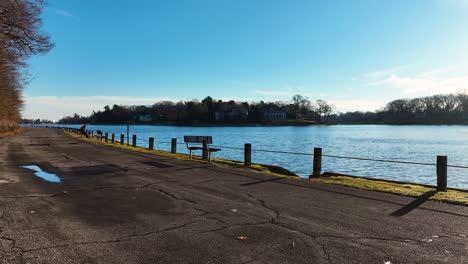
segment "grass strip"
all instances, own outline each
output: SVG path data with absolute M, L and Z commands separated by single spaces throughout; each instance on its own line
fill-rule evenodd
M 179 153 L 173 153 L 165 151 L 159 150 L 150 150 L 146 148 L 139 146 L 135 147 L 115 141 L 115 143 L 107 142 L 103 141 L 102 143 L 96 138 L 87 138 L 71 132 L 65 131 L 66 134 L 70 136 L 90 143 L 102 145 L 120 149 L 130 150 L 136 152 L 154 155 L 170 158 L 178 160 L 191 161 L 203 163 L 207 163 L 209 161 L 201 159 L 203 158 L 196 155 L 192 155 L 192 159 L 189 159 L 189 154 Z M 211 165 L 218 167 L 227 167 L 234 168 L 245 171 L 259 173 L 273 176 L 299 178 L 299 177 L 285 169 L 280 167 L 268 165 L 256 164 L 252 163 L 252 165 L 248 167 L 244 166 L 244 162 L 211 157 Z M 286 171 L 289 175 L 276 172 L 279 171 L 283 172 Z
M 449 189 L 445 192 L 436 192 L 436 188 L 432 187 L 415 184 L 390 182 L 382 180 L 348 176 L 341 176 L 332 175 L 311 179 L 311 181 L 329 184 L 334 184 L 367 190 L 383 192 L 408 196 L 415 197 L 424 197 L 428 193 L 434 193 L 426 198 L 429 200 L 459 204 L 468 205 L 468 191 Z
M 427 197 L 428 200 L 444 202 L 463 205 L 468 205 L 468 191 L 449 189 L 445 192 L 436 192 L 435 187 L 432 187 L 409 183 L 399 183 L 382 180 L 358 177 L 337 175 L 329 175 L 318 178 L 309 179 L 310 181 L 322 183 L 339 185 L 366 190 L 383 192 L 414 197 Z M 177 154 L 159 150 L 150 150 L 146 148 L 123 145 L 116 141 L 115 143 L 107 142 L 100 143 L 97 138 L 86 138 L 71 132 L 64 131 L 65 133 L 75 138 L 92 143 L 122 149 L 176 159 L 204 163 L 208 163 L 199 156 L 194 155 L 191 161 L 188 154 L 176 153 Z M 291 178 L 299 180 L 307 180 L 307 179 L 295 176 L 287 175 L 276 172 L 279 171 L 288 171 L 282 168 L 270 165 L 254 164 L 249 167 L 245 167 L 243 162 L 223 159 L 219 158 L 212 158 L 211 165 L 219 167 L 228 167 L 238 169 L 244 171 L 252 172 L 274 176 Z M 426 193 L 434 193 L 429 196 Z

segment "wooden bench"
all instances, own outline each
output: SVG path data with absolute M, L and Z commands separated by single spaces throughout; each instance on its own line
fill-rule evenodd
M 187 148 L 189 151 L 189 158 L 192 159 L 192 151 L 195 150 L 204 150 L 204 143 L 206 143 L 206 148 L 209 162 L 211 162 L 211 153 L 220 151 L 222 149 L 216 148 L 210 148 L 209 145 L 212 144 L 212 137 L 210 136 L 184 136 L 184 141 L 186 144 Z

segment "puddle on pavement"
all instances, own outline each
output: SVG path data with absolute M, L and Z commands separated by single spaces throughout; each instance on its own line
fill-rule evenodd
M 55 174 L 48 173 L 42 170 L 39 166 L 33 165 L 28 165 L 26 166 L 21 166 L 22 168 L 29 169 L 35 171 L 34 175 L 41 178 L 46 181 L 51 182 L 57 183 L 61 182 L 60 178 Z

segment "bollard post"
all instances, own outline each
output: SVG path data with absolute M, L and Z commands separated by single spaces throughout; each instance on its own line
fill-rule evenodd
M 177 151 L 177 140 L 176 138 L 172 138 L 171 141 L 171 153 L 176 153 Z
M 446 191 L 447 189 L 447 156 L 437 156 L 437 191 Z
M 124 137 L 125 139 L 124 133 L 121 133 L 120 142 L 121 145 L 124 145 L 125 141 L 124 143 Z
M 129 136 L 130 129 L 129 128 L 129 124 L 127 124 L 127 147 L 129 144 L 129 139 L 130 141 Z
M 105 136 L 104 138 L 106 143 L 108 142 L 108 131 L 107 133 L 106 131 Z
M 318 178 L 321 176 L 321 172 L 322 154 L 322 148 L 314 148 L 313 167 L 313 172 L 310 178 Z
M 154 150 L 154 139 L 155 138 L 151 137 L 149 139 L 149 150 Z
M 203 140 L 202 144 L 203 142 L 202 158 L 204 160 L 208 159 L 208 147 L 207 140 Z
M 112 133 L 111 139 L 111 143 L 115 143 L 115 133 Z
M 135 147 L 136 147 L 136 143 L 137 137 L 135 134 L 133 134 L 132 139 L 132 146 Z
M 244 166 L 251 166 L 251 144 L 245 144 L 244 147 Z

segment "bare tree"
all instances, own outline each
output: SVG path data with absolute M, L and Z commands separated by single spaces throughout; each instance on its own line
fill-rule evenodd
M 48 35 L 41 32 L 40 29 L 42 23 L 40 15 L 44 6 L 44 0 L 1 0 L 0 3 L 0 104 L 0 132 L 13 128 L 20 119 L 20 110 L 22 106 L 21 96 L 21 92 L 27 80 L 25 73 L 26 61 L 31 55 L 47 53 L 53 46 Z
M 327 122 L 329 117 L 332 113 L 333 111 L 333 107 L 326 102 L 326 101 L 319 99 L 316 102 L 316 110 L 319 116 L 320 122 Z

